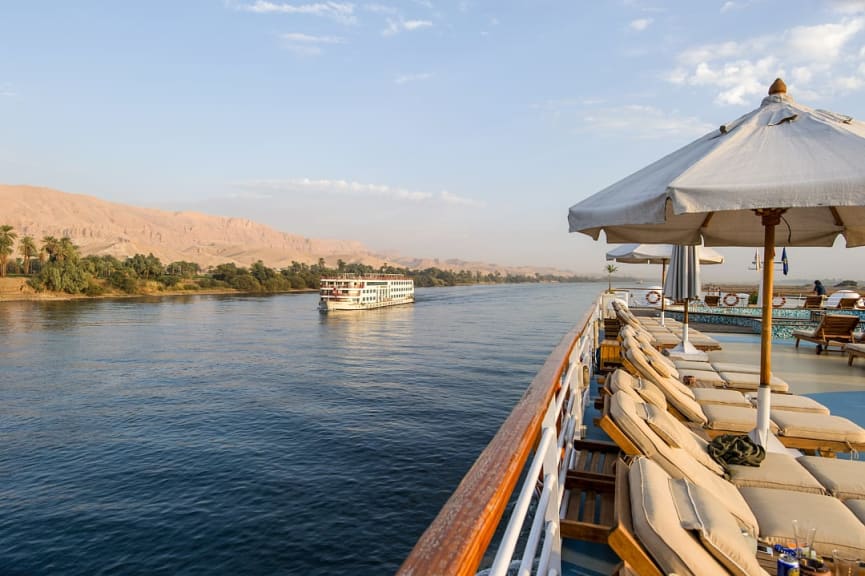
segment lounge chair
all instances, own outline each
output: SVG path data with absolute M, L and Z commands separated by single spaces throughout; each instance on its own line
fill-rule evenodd
M 825 300 L 825 296 L 821 295 L 810 295 L 806 297 L 803 306 L 806 309 L 819 309 L 823 308 Z
M 648 457 L 671 478 L 683 479 L 711 492 L 718 500 L 717 504 L 733 517 L 742 529 L 749 530 L 755 527 L 759 538 L 771 544 L 783 543 L 792 538 L 792 518 L 815 518 L 821 524 L 818 533 L 823 532 L 814 547 L 821 555 L 828 555 L 835 548 L 861 553 L 865 548 L 865 527 L 852 512 L 858 505 L 845 507 L 837 497 L 827 496 L 827 485 L 850 491 L 838 497 L 849 496 L 854 503 L 861 500 L 865 462 L 818 458 L 796 459 L 788 454 L 770 453 L 759 467 L 728 466 L 737 495 L 729 491 L 730 483 L 717 476 L 694 457 L 694 449 L 675 448 L 661 434 L 677 438 L 689 431 L 655 432 L 665 427 L 672 430 L 677 423 L 673 420 L 652 422 L 646 415 L 645 404 L 622 391 L 610 397 L 611 410 L 605 423 L 614 425 L 616 435 L 629 439 L 622 448 L 637 449 L 632 455 Z M 666 515 L 678 507 L 671 507 L 658 512 Z M 610 544 L 621 554 L 610 534 Z M 748 510 L 741 505 L 742 497 L 747 502 Z M 660 564 L 664 561 L 651 554 Z M 677 439 L 683 446 L 688 442 Z M 756 524 L 750 525 L 752 516 Z
M 826 314 L 821 320 L 819 325 L 814 330 L 793 330 L 792 335 L 795 339 L 795 348 L 799 347 L 800 339 L 817 343 L 816 354 L 821 354 L 823 350 L 831 346 L 837 346 L 843 349 L 844 344 L 855 342 L 854 330 L 859 323 L 859 317 L 845 314 Z
M 860 298 L 858 297 L 853 297 L 849 298 L 841 298 L 838 303 L 837 306 L 838 309 L 855 309 Z
M 845 345 L 844 350 L 848 355 L 848 365 L 852 366 L 854 357 L 865 357 L 865 343 L 849 343 Z

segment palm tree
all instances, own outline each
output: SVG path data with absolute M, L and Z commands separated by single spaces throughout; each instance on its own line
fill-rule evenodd
M 17 236 L 11 225 L 0 225 L 0 276 L 6 276 L 6 269 L 8 258 L 13 252 L 13 247 L 14 241 Z
M 43 264 L 47 261 L 53 261 L 56 259 L 56 255 L 60 249 L 60 242 L 55 237 L 48 235 L 50 236 L 44 236 L 42 240 L 42 247 L 40 253 L 40 260 Z
M 611 282 L 612 274 L 613 274 L 619 269 L 614 265 L 609 263 L 606 267 L 606 271 L 608 275 L 608 292 L 612 292 L 611 286 Z
M 20 240 L 18 249 L 23 258 L 23 270 L 25 275 L 29 275 L 32 258 L 37 255 L 39 251 L 36 246 L 34 238 L 28 235 L 21 238 Z

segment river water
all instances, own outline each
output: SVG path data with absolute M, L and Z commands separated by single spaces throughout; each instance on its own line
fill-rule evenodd
M 0 574 L 392 574 L 517 401 L 549 353 L 606 284 L 546 284 L 418 289 L 416 305 L 357 313 L 318 315 L 315 294 L 250 297 L 202 296 L 59 302 L 9 302 L 0 304 Z

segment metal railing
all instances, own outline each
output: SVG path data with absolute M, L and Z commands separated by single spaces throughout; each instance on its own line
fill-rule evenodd
M 475 574 L 514 494 L 514 489 L 522 476 L 523 481 L 494 559 L 488 571 L 490 575 L 502 576 L 514 569 L 519 542 L 524 541 L 517 574 L 561 574 L 561 543 L 559 520 L 567 495 L 564 489 L 567 471 L 574 458 L 573 440 L 583 432 L 583 411 L 587 402 L 594 355 L 598 345 L 598 326 L 600 307 L 598 299 L 585 313 L 578 323 L 561 341 L 548 358 L 515 408 L 420 539 L 397 573 L 403 576 L 425 574 Z

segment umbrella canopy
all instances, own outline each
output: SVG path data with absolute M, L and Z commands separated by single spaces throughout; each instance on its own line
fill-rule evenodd
M 606 260 L 623 263 L 644 264 L 668 264 L 671 260 L 674 246 L 667 244 L 632 244 L 622 245 L 606 253 Z M 703 247 L 700 251 L 700 264 L 720 264 L 724 262 L 724 257 L 713 249 Z
M 678 150 L 571 207 L 569 214 L 570 232 L 580 231 L 597 239 L 602 229 L 609 243 L 643 242 L 648 243 L 701 244 L 708 246 L 764 246 L 764 232 L 760 215 L 748 217 L 741 213 L 782 208 L 785 225 L 778 246 L 832 246 L 839 233 L 845 236 L 848 247 L 865 245 L 865 137 L 865 124 L 842 115 L 813 109 L 795 102 L 781 82 L 777 81 L 759 108 Z
M 759 108 L 725 125 L 569 208 L 570 231 L 586 233 L 596 239 L 603 229 L 608 242 L 700 244 L 711 246 L 764 246 L 764 262 L 774 262 L 774 246 L 831 246 L 839 234 L 844 236 L 848 247 L 865 245 L 865 133 L 865 125 L 846 116 L 810 108 L 796 103 L 786 92 L 786 85 L 778 78 Z M 760 381 L 757 438 L 764 447 L 768 441 L 769 385 L 771 357 L 773 266 L 764 266 Z M 776 243 L 776 227 L 783 223 L 781 236 Z

